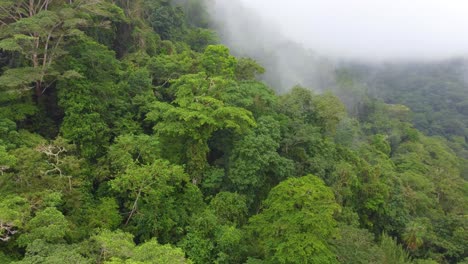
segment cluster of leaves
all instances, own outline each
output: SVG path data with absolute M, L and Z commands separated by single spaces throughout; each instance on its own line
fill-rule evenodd
M 137 0 L 133 1 L 81 0 L 60 1 L 44 0 L 13 1 L 0 0 L 0 235 L 0 263 L 105 263 L 109 264 L 152 263 L 454 263 L 468 257 L 467 182 L 462 176 L 462 161 L 443 138 L 425 136 L 410 124 L 410 110 L 402 105 L 392 105 L 367 98 L 353 111 L 347 112 L 345 105 L 331 93 L 315 94 L 309 89 L 297 87 L 282 95 L 277 95 L 256 77 L 265 70 L 251 59 L 233 57 L 226 46 L 214 45 L 202 1 Z M 343 86 L 357 96 L 349 82 L 343 81 Z

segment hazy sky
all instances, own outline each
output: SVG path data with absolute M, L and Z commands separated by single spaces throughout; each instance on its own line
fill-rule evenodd
M 253 9 L 265 18 L 280 26 L 284 34 L 322 54 L 343 57 L 374 59 L 392 59 L 396 58 L 419 59 L 443 58 L 468 55 L 468 0 L 298 0 L 242 0 L 246 6 Z

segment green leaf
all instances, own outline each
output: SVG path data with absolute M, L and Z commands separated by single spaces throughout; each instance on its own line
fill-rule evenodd
M 42 74 L 40 69 L 31 67 L 22 67 L 24 68 L 7 69 L 0 77 L 0 87 L 6 87 L 10 88 L 19 87 L 31 87 L 33 82 L 39 80 Z
M 5 51 L 21 51 L 22 49 L 22 48 L 18 43 L 16 38 L 7 38 L 0 41 L 0 49 L 4 50 Z

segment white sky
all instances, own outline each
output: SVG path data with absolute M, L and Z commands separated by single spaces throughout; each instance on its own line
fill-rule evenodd
M 456 56 L 468 56 L 468 0 L 242 0 L 246 6 L 253 9 L 266 19 L 280 26 L 284 34 L 324 55 L 353 58 L 376 59 L 439 59 Z

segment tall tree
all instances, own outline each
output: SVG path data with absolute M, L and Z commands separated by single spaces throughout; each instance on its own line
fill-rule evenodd
M 0 78 L 0 85 L 13 88 L 17 87 L 28 89 L 31 83 L 34 88 L 36 97 L 40 97 L 51 84 L 59 77 L 71 77 L 74 72 L 62 72 L 54 67 L 55 61 L 66 53 L 64 46 L 71 40 L 84 34 L 83 29 L 92 23 L 89 14 L 104 16 L 111 16 L 115 8 L 109 11 L 110 5 L 105 5 L 106 1 L 100 0 L 63 1 L 43 0 L 22 0 L 18 1 L 2 0 L 0 4 L 0 21 L 1 25 L 0 44 L 0 49 L 7 51 L 21 53 L 29 63 L 23 67 L 7 70 Z
M 221 78 L 208 78 L 204 73 L 187 75 L 183 76 L 172 84 L 171 89 L 175 89 L 175 99 L 171 104 L 163 102 L 156 102 L 153 104 L 152 111 L 148 113 L 147 120 L 155 122 L 154 130 L 161 136 L 177 137 L 186 139 L 186 150 L 187 168 L 192 175 L 192 179 L 194 183 L 199 183 L 201 179 L 201 173 L 207 164 L 207 153 L 209 152 L 208 141 L 215 131 L 225 129 L 229 129 L 238 132 L 242 132 L 255 125 L 255 122 L 251 113 L 243 108 L 226 105 L 217 95 L 229 81 Z
M 334 200 L 332 191 L 316 176 L 310 175 L 300 178 L 292 178 L 280 183 L 277 187 L 273 188 L 265 202 L 263 211 L 251 218 L 249 227 L 259 247 L 263 258 L 271 263 L 337 263 L 336 259 L 327 241 L 334 236 L 336 223 L 333 216 L 338 207 Z

